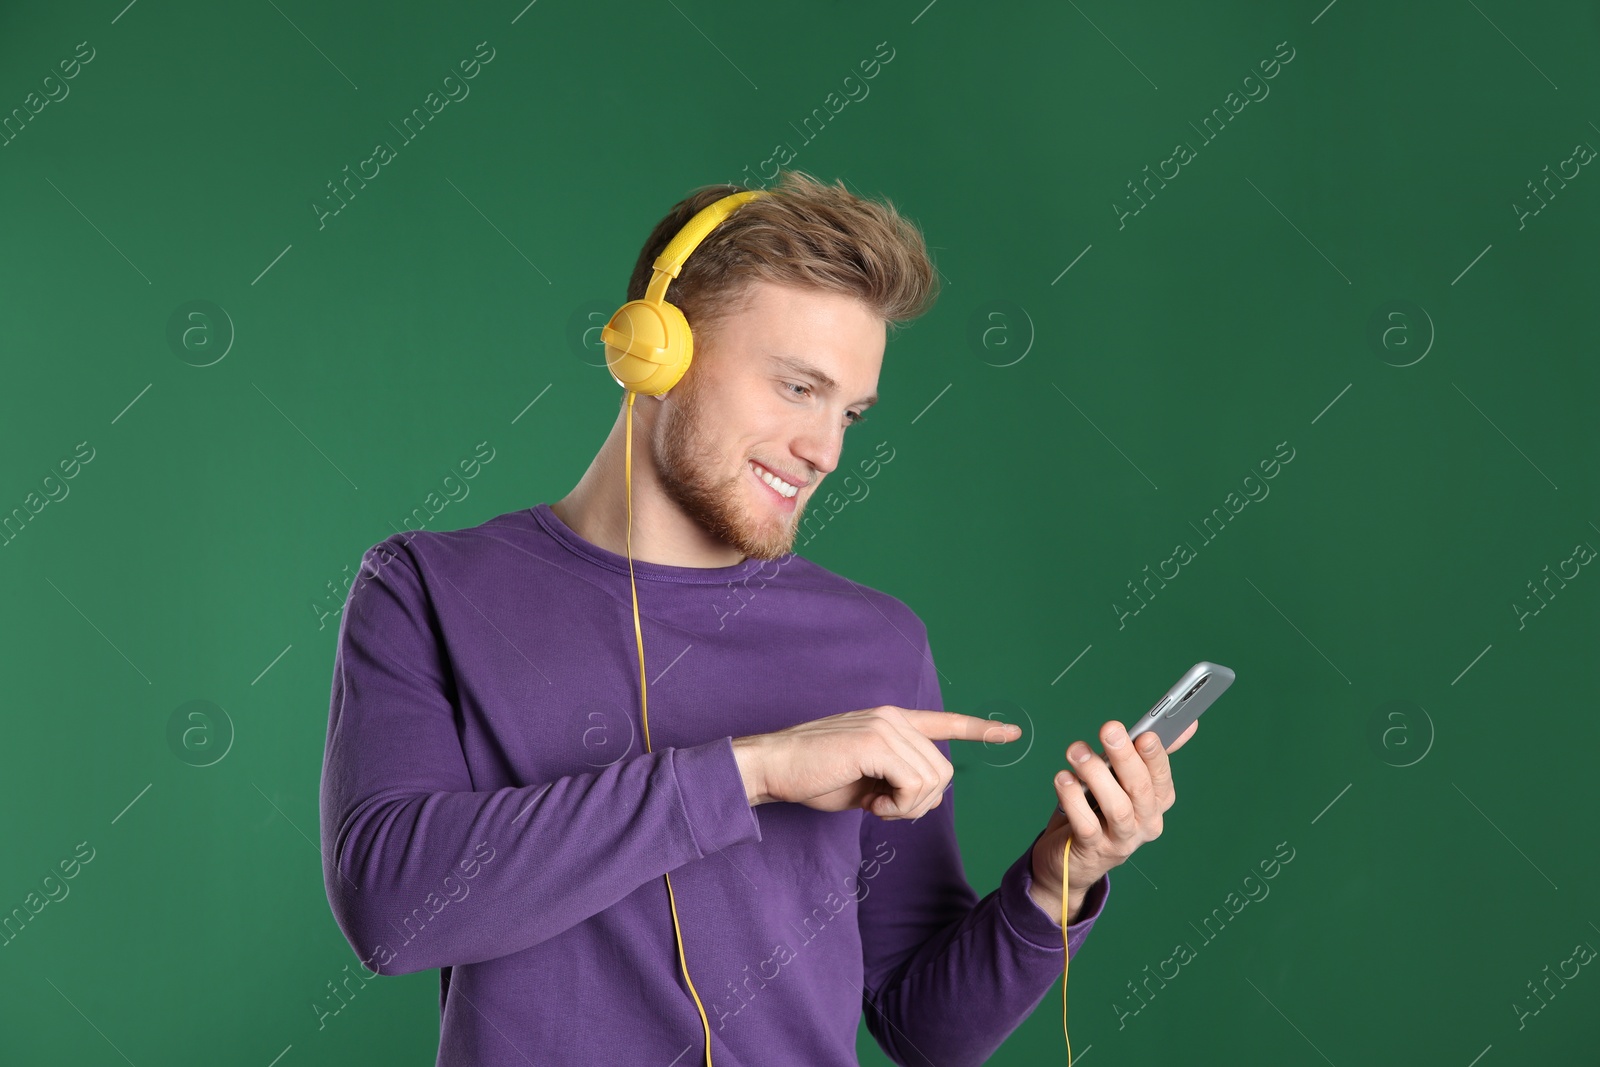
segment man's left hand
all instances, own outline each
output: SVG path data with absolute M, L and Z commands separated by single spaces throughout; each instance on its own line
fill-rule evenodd
M 1075 921 L 1086 892 L 1107 870 L 1124 862 L 1142 844 L 1160 837 L 1164 815 L 1176 798 L 1168 757 L 1185 743 L 1198 728 L 1198 720 L 1189 726 L 1167 752 L 1151 730 L 1130 742 L 1123 724 L 1114 720 L 1103 724 L 1099 734 L 1110 763 L 1079 739 L 1065 750 L 1072 769 L 1058 772 L 1054 783 L 1059 805 L 1032 851 L 1033 884 L 1030 893 L 1036 904 L 1063 927 Z M 1062 915 L 1062 861 L 1069 834 L 1071 838 L 1066 917 Z M 1092 792 L 1101 813 L 1091 810 L 1083 784 Z

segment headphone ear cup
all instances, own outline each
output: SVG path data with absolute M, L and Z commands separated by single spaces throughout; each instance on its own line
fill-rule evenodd
M 654 303 L 646 300 L 633 300 L 620 307 L 600 334 L 605 346 L 608 369 L 618 384 L 629 390 L 646 395 L 662 395 L 679 382 L 692 361 L 693 347 L 692 331 L 681 311 L 669 302 Z

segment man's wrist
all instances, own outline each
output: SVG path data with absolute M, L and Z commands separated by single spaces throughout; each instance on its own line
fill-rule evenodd
M 765 792 L 765 781 L 762 766 L 762 749 L 761 735 L 753 735 L 745 737 L 733 738 L 732 743 L 733 751 L 746 789 L 747 799 L 752 807 L 771 802 L 772 798 Z
M 1061 897 L 1059 891 L 1052 892 L 1035 882 L 1029 886 L 1029 898 L 1056 924 L 1065 927 L 1077 921 L 1087 891 L 1082 891 L 1068 894 L 1067 903 L 1067 913 L 1065 917 L 1061 914 Z
M 1062 901 L 1062 888 L 1060 882 L 1040 878 L 1038 871 L 1039 856 L 1036 843 L 1035 850 L 1030 857 L 1028 895 L 1040 909 L 1058 925 L 1067 926 L 1077 919 L 1088 889 L 1069 888 L 1066 902 L 1067 912 L 1065 916 L 1061 915 Z

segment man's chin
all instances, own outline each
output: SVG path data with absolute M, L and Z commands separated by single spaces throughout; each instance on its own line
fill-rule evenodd
M 748 546 L 743 549 L 747 557 L 765 561 L 769 561 L 781 558 L 792 551 L 793 537 L 784 544 L 779 546 L 766 545 L 758 546 Z
M 788 535 L 780 538 L 770 538 L 748 539 L 739 548 L 748 557 L 768 561 L 777 559 L 792 552 L 795 537 L 792 530 Z
M 803 508 L 803 504 L 793 515 L 779 521 L 777 526 L 767 526 L 766 536 L 752 536 L 747 528 L 741 544 L 737 546 L 748 557 L 770 561 L 792 553 Z

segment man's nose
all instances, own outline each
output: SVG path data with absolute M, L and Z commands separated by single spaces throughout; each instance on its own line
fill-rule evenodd
M 842 451 L 844 428 L 842 413 L 837 421 L 830 423 L 828 414 L 823 414 L 794 439 L 792 446 L 794 454 L 815 469 L 814 477 L 820 477 L 831 472 L 837 467 Z

